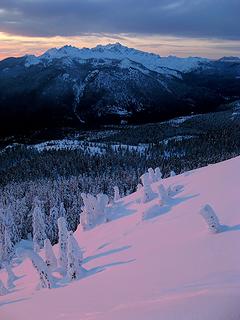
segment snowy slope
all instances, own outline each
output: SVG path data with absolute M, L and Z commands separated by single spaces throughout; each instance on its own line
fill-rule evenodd
M 75 47 L 69 46 L 65 46 L 59 49 L 55 48 L 49 50 L 39 57 L 29 56 L 27 57 L 26 66 L 28 67 L 32 64 L 40 63 L 45 61 L 50 62 L 56 59 L 63 59 L 64 57 L 66 63 L 71 63 L 71 60 L 80 60 L 95 59 L 107 59 L 125 61 L 126 66 L 126 59 L 139 63 L 151 70 L 156 71 L 162 73 L 168 73 L 169 71 L 163 69 L 166 68 L 171 69 L 183 72 L 189 71 L 195 69 L 199 67 L 201 63 L 206 63 L 210 60 L 196 57 L 181 58 L 173 56 L 165 57 L 160 57 L 159 55 L 145 52 L 124 46 L 119 43 L 115 43 L 117 44 L 99 45 L 93 49 L 85 48 L 80 49 Z
M 37 277 L 30 261 L 26 260 L 13 270 L 21 277 L 16 283 L 16 289 L 6 296 L 0 296 L 0 320 L 41 320 L 45 319 L 58 320 L 205 320 L 236 320 L 240 318 L 240 256 L 239 252 L 240 234 L 239 215 L 240 157 L 228 161 L 163 180 L 164 185 L 182 185 L 183 188 L 167 206 L 160 207 L 157 199 L 145 204 L 140 204 L 138 200 L 140 196 L 138 192 L 122 199 L 112 207 L 114 221 L 101 225 L 90 231 L 83 232 L 80 227 L 75 234 L 80 244 L 84 249 L 85 267 L 88 271 L 86 278 L 56 289 L 36 291 Z M 207 203 L 211 204 L 216 211 L 222 224 L 226 225 L 224 233 L 211 234 L 198 212 L 200 207 Z M 1 271 L 0 278 L 5 281 L 5 274 Z M 159 182 L 152 185 L 155 190 Z M 146 219 L 142 220 L 143 213 Z

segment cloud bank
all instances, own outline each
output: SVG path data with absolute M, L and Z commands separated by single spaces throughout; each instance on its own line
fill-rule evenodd
M 173 36 L 180 37 L 236 40 L 240 40 L 240 21 L 239 17 L 240 7 L 240 0 L 1 0 L 0 5 L 0 31 L 11 34 L 31 37 L 76 36 L 88 33 L 91 34 L 96 33 L 121 34 L 152 35 Z

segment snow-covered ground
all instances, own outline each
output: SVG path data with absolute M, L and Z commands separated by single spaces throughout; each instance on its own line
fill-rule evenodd
M 240 237 L 239 202 L 240 178 L 240 157 L 231 160 L 163 180 L 165 187 L 181 185 L 181 189 L 168 204 L 160 207 L 158 198 L 144 204 L 139 203 L 140 191 L 130 195 L 116 202 L 111 209 L 113 221 L 100 225 L 92 230 L 83 232 L 80 227 L 75 234 L 80 245 L 84 250 L 84 266 L 88 271 L 85 278 L 55 289 L 36 291 L 38 279 L 30 261 L 25 260 L 13 269 L 19 277 L 15 288 L 8 294 L 0 297 L 0 319 L 7 320 L 124 320 L 240 320 L 240 258 L 239 249 Z M 210 233 L 199 212 L 201 206 L 208 203 L 213 206 L 224 228 L 224 232 L 216 234 Z M 5 283 L 5 273 L 1 270 L 0 277 Z M 160 182 L 156 182 L 152 187 L 155 191 Z

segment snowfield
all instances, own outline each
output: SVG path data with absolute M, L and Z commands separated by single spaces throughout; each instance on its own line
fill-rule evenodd
M 79 244 L 84 251 L 84 261 L 83 266 L 87 271 L 84 278 L 70 283 L 63 283 L 58 288 L 37 290 L 38 278 L 30 260 L 26 259 L 15 266 L 14 271 L 19 277 L 10 293 L 0 297 L 0 320 L 156 320 L 240 320 L 240 221 L 239 217 L 240 165 L 240 157 L 233 159 L 163 180 L 152 185 L 154 192 L 162 182 L 165 186 L 181 186 L 175 196 L 164 206 L 160 206 L 158 197 L 146 203 L 140 203 L 141 191 L 137 192 L 119 200 L 111 205 L 110 222 L 100 225 L 89 231 L 83 231 L 80 225 L 75 234 Z M 210 233 L 206 224 L 199 212 L 200 208 L 206 204 L 210 204 L 217 214 L 224 231 L 216 234 Z M 6 273 L 0 270 L 0 279 L 6 284 Z M 30 243 L 23 242 L 20 249 L 25 251 Z M 53 249 L 58 252 L 57 245 Z

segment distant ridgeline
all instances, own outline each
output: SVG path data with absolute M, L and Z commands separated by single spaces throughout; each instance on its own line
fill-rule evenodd
M 163 57 L 122 46 L 120 43 L 104 46 L 98 46 L 92 49 L 80 49 L 68 46 L 58 49 L 51 49 L 39 57 L 31 56 L 26 56 L 19 58 L 9 58 L 0 62 L 0 134 L 5 135 L 45 128 L 60 128 L 64 127 L 87 128 L 101 124 L 142 123 L 160 121 L 182 115 L 208 112 L 222 109 L 225 104 L 238 100 L 240 96 L 240 59 L 232 57 L 226 57 L 216 61 L 200 58 L 193 58 Z

